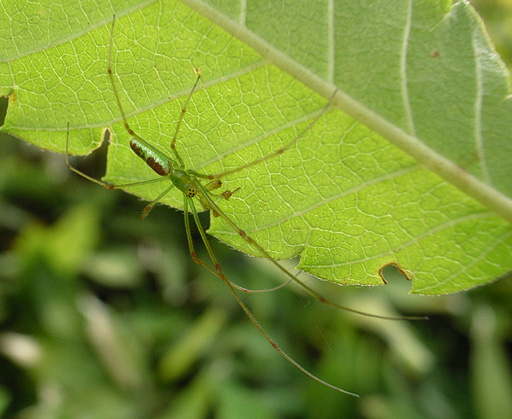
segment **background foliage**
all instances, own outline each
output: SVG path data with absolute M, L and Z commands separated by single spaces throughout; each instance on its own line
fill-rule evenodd
M 248 296 L 247 301 L 272 336 L 297 359 L 314 373 L 339 386 L 361 394 L 360 400 L 340 395 L 311 381 L 278 356 L 245 318 L 221 282 L 190 262 L 180 212 L 158 207 L 144 223 L 139 218 L 143 203 L 121 192 L 109 192 L 72 175 L 64 168 L 63 157 L 36 150 L 4 135 L 0 142 L 0 323 L 0 411 L 7 417 L 173 418 L 214 416 L 223 418 L 266 417 L 458 418 L 462 417 L 503 418 L 503 412 L 511 412 L 512 376 L 510 364 L 512 286 L 509 279 L 464 294 L 432 298 L 406 296 L 409 284 L 398 275 L 389 275 L 389 286 L 379 289 L 350 289 L 312 282 L 323 293 L 364 311 L 430 314 L 430 322 L 414 323 L 376 321 L 334 312 L 289 287 L 274 293 Z M 267 266 L 216 243 L 215 249 L 230 279 L 242 285 L 257 288 L 274 285 L 283 279 Z M 491 10 L 504 52 L 511 37 L 499 29 L 511 14 L 493 12 L 485 2 L 486 10 Z M 100 155 L 81 163 L 83 169 L 99 178 L 106 167 Z M 499 1 L 497 7 L 510 10 L 507 2 Z

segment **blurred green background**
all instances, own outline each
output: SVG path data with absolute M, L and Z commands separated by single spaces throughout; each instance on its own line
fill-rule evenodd
M 292 285 L 271 293 L 242 295 L 266 330 L 293 358 L 324 380 L 361 395 L 360 399 L 340 394 L 309 379 L 277 354 L 246 318 L 221 280 L 190 261 L 181 212 L 158 206 L 144 222 L 139 218 L 145 203 L 125 193 L 105 190 L 67 171 L 63 156 L 44 152 L 0 133 L 0 416 L 23 418 L 352 418 L 512 418 L 512 284 L 510 277 L 467 293 L 441 297 L 408 296 L 409 283 L 393 269 L 387 270 L 388 286 L 377 288 L 344 288 L 301 276 L 308 284 L 335 301 L 365 311 L 383 314 L 428 314 L 430 321 L 416 322 L 375 320 L 326 308 Z M 212 239 L 215 252 L 230 280 L 249 288 L 271 288 L 285 279 L 266 262 L 245 256 Z M 483 16 L 495 45 L 509 67 L 512 61 L 512 5 L 510 1 L 472 1 Z M 100 179 L 105 168 L 104 148 L 92 156 L 75 161 L 79 168 Z M 200 256 L 207 260 L 196 229 L 193 233 Z M 208 214 L 203 214 L 204 225 L 208 225 Z M 6 101 L 2 101 L 1 117 L 5 111 Z

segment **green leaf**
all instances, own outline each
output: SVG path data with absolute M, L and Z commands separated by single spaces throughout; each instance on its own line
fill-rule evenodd
M 277 259 L 301 255 L 299 268 L 341 284 L 382 285 L 380 269 L 392 263 L 413 279 L 413 293 L 435 294 L 451 292 L 485 284 L 512 269 L 512 185 L 508 167 L 512 152 L 512 114 L 508 74 L 485 34 L 481 21 L 465 0 L 452 6 L 448 0 L 398 1 L 322 1 L 248 2 L 243 9 L 238 2 L 148 1 L 81 2 L 80 8 L 63 0 L 49 9 L 34 3 L 4 2 L 0 24 L 0 91 L 11 99 L 3 130 L 43 148 L 63 153 L 68 122 L 72 153 L 85 154 L 98 147 L 107 128 L 112 132 L 105 180 L 116 184 L 155 178 L 155 174 L 132 153 L 106 71 L 112 14 L 116 14 L 112 59 L 117 86 L 131 128 L 167 153 L 183 103 L 195 79 L 194 67 L 202 69 L 202 83 L 192 99 L 178 136 L 177 147 L 187 166 L 206 174 L 231 169 L 270 153 L 297 136 L 316 117 L 338 87 L 329 111 L 288 152 L 222 179 L 227 189 L 242 189 L 219 206 L 239 225 Z M 220 218 L 213 218 L 210 232 L 238 249 L 255 254 L 254 250 Z M 167 185 L 157 184 L 127 190 L 152 201 Z M 164 202 L 182 209 L 182 195 L 174 190 Z

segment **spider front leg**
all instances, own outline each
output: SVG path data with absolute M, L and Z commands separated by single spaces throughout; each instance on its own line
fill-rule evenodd
M 190 254 L 194 262 L 204 267 L 208 270 L 214 275 L 219 276 L 218 272 L 213 269 L 198 257 L 194 249 L 194 247 L 190 228 L 189 213 L 189 202 L 190 198 L 184 196 L 184 220 L 185 228 L 187 239 Z
M 263 162 L 274 158 L 284 153 L 295 145 L 307 132 L 311 130 L 318 120 L 327 112 L 339 89 L 335 89 L 331 97 L 327 103 L 317 114 L 308 125 L 291 140 L 280 148 L 250 162 L 235 168 L 221 172 L 207 175 L 192 171 L 193 174 L 199 178 L 206 179 L 218 180 L 224 177 L 257 165 Z
M 228 281 L 231 285 L 233 287 L 245 293 L 262 293 L 275 291 L 288 285 L 291 281 L 290 279 L 284 283 L 271 288 L 259 289 L 250 289 L 240 286 L 233 282 L 228 280 L 223 273 L 210 245 L 198 218 L 196 209 L 191 198 L 184 196 L 184 222 L 188 245 L 190 254 L 194 262 L 204 267 L 214 275 L 218 277 L 225 282 Z M 195 252 L 191 234 L 189 216 L 189 201 L 193 213 L 195 222 L 197 225 L 210 257 L 212 261 L 215 265 L 216 269 L 212 269 L 210 266 L 200 259 Z
M 204 186 L 198 183 L 199 190 L 207 204 L 214 215 L 217 214 L 239 234 L 242 239 L 260 253 L 261 257 L 266 259 L 289 278 L 314 298 L 324 304 L 335 308 L 369 317 L 392 320 L 424 320 L 429 319 L 425 316 L 383 316 L 364 312 L 337 304 L 322 296 L 313 289 L 304 283 L 295 276 L 274 259 L 267 251 L 243 230 L 230 218 L 220 209 L 206 190 L 204 190 Z

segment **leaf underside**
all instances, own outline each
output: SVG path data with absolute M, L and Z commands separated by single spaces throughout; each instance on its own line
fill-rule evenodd
M 45 149 L 63 153 L 69 122 L 72 154 L 85 155 L 100 145 L 106 127 L 112 131 L 105 180 L 115 184 L 151 179 L 157 176 L 129 150 L 129 135 L 124 128 L 106 71 L 112 14 L 116 14 L 112 60 L 119 93 L 131 127 L 147 141 L 170 154 L 169 145 L 185 99 L 195 79 L 194 67 L 201 68 L 202 81 L 191 101 L 178 136 L 178 149 L 187 166 L 203 173 L 218 173 L 265 156 L 297 136 L 323 109 L 335 87 L 369 111 L 355 115 L 343 100 L 330 107 L 288 152 L 222 179 L 226 189 L 242 188 L 228 201 L 218 200 L 223 211 L 277 259 L 301 255 L 298 268 L 340 284 L 380 285 L 380 269 L 394 263 L 412 280 L 414 293 L 439 294 L 467 289 L 490 281 L 512 270 L 512 230 L 510 224 L 470 190 L 460 191 L 446 174 L 436 173 L 418 153 L 414 158 L 378 128 L 380 120 L 422 143 L 428 150 L 460 168 L 461 175 L 474 179 L 489 191 L 510 199 L 512 188 L 508 167 L 512 152 L 512 115 L 506 71 L 489 43 L 477 16 L 465 1 L 454 5 L 442 0 L 370 2 L 339 1 L 329 10 L 330 1 L 306 1 L 299 7 L 291 0 L 276 6 L 266 2 L 248 2 L 246 11 L 217 2 L 142 1 L 82 2 L 80 10 L 67 1 L 49 11 L 36 4 L 19 11 L 15 2 L 5 2 L 0 28 L 0 43 L 7 46 L 0 57 L 0 92 L 11 99 L 3 130 Z M 241 251 L 258 254 L 220 218 L 212 218 L 210 232 Z M 167 186 L 167 182 L 127 190 L 150 201 Z M 182 194 L 173 190 L 163 202 L 182 209 Z M 241 33 L 237 38 L 225 30 L 236 27 Z

